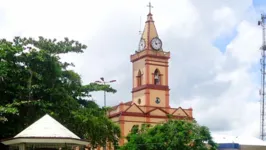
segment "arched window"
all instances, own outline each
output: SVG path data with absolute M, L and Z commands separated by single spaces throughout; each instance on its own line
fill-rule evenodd
M 142 84 L 142 75 L 140 70 L 138 71 L 137 80 L 137 86 L 141 86 Z
M 158 69 L 156 69 L 154 73 L 154 83 L 155 85 L 159 85 L 160 83 L 160 73 Z
M 138 99 L 138 104 L 141 104 L 141 99 Z

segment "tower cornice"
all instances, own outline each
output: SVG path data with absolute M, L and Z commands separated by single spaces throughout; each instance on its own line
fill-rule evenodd
M 133 87 L 132 93 L 145 89 L 153 89 L 157 90 L 170 91 L 169 86 L 161 85 L 147 84 L 141 86 L 134 88 Z
M 157 58 L 164 59 L 168 59 L 166 60 L 170 59 L 170 52 L 158 51 L 150 50 L 152 51 L 145 51 L 147 50 L 138 52 L 137 53 L 130 56 L 131 62 L 134 62 L 140 59 L 147 57 Z

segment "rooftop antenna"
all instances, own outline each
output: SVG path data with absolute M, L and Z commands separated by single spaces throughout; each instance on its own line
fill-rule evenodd
M 265 54 L 266 48 L 265 31 L 265 22 L 266 16 L 263 12 L 261 15 L 261 20 L 258 21 L 258 25 L 262 27 L 262 46 L 260 47 L 261 53 L 261 57 L 260 61 L 261 67 L 261 85 L 260 94 L 261 98 L 260 103 L 260 136 L 262 140 L 264 140 L 266 135 L 265 134 L 265 129 L 266 131 L 265 124 L 265 93 L 265 68 L 266 62 L 265 58 L 266 58 Z
M 142 32 L 141 29 L 142 25 L 141 27 L 142 24 L 141 19 L 141 15 L 140 18 L 140 25 L 139 34 L 140 36 Z
M 141 15 L 140 18 L 140 22 L 139 35 L 141 36 L 142 32 L 141 29 Z M 136 51 L 134 52 L 137 53 L 140 51 L 140 46 L 139 44 L 138 46 L 138 47 Z M 141 39 L 141 38 L 140 36 L 140 40 L 139 43 L 140 45 Z

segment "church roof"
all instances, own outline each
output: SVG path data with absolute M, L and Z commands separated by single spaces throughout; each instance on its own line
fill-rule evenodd
M 28 127 L 24 130 L 15 136 L 14 138 L 19 138 L 24 137 L 22 138 L 29 137 L 37 137 L 42 138 L 40 137 L 47 138 L 67 138 L 80 139 L 79 137 L 65 127 L 53 118 L 47 114 L 41 118 Z
M 184 118 L 193 119 L 192 112 L 192 108 L 186 109 L 180 108 L 182 107 L 176 108 L 161 107 L 147 106 L 142 106 L 138 105 L 132 101 L 128 101 L 130 102 L 122 103 L 121 103 L 113 107 L 112 108 L 108 113 L 109 118 L 117 117 L 123 115 L 128 115 L 142 117 L 148 117 L 146 116 L 155 117 L 163 117 L 161 116 L 167 117 L 167 115 L 171 115 L 176 118 Z

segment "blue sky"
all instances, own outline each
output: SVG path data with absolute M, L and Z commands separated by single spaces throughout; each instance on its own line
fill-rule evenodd
M 237 34 L 236 29 L 234 29 L 231 34 L 227 35 L 222 35 L 219 37 L 213 42 L 214 46 L 216 46 L 218 48 L 223 52 L 225 51 L 227 45 L 234 39 Z M 266 13 L 266 9 L 262 10 L 262 7 L 263 9 L 265 5 L 266 7 L 266 0 L 253 0 L 253 4 L 254 8 L 257 8 L 261 10 L 256 10 L 260 12 L 263 11 Z
M 256 7 L 263 5 L 266 5 L 266 1 L 264 0 L 253 0 L 253 5 Z
M 234 39 L 237 34 L 237 33 L 236 29 L 234 29 L 231 34 L 223 36 L 223 35 L 219 37 L 215 40 L 213 44 L 223 52 L 226 50 L 226 46 Z

